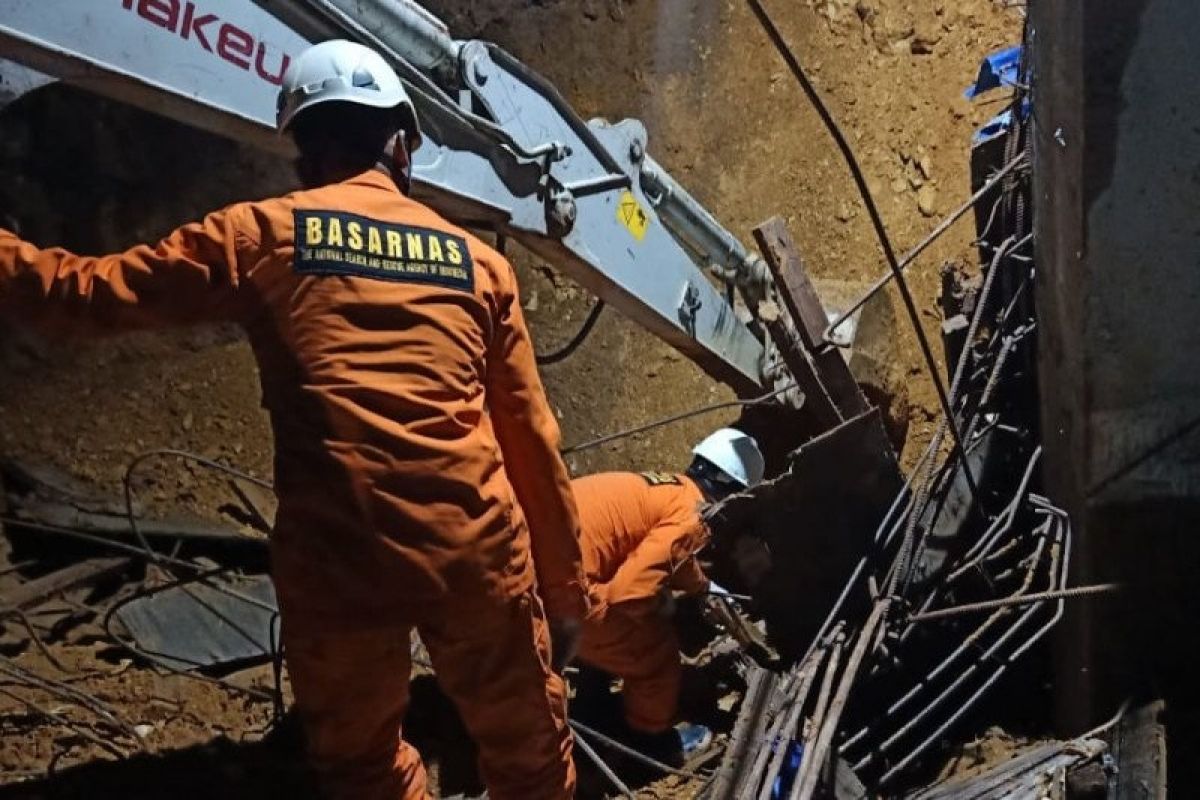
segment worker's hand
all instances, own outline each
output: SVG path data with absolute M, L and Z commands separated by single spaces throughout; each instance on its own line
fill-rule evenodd
M 579 640 L 582 628 L 582 620 L 575 617 L 564 617 L 550 620 L 549 624 L 551 640 L 552 662 L 552 668 L 557 672 L 561 673 L 564 668 L 573 661 L 578 652 Z

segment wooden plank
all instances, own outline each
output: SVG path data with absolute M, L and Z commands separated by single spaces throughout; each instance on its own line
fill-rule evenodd
M 824 332 L 829 323 L 826 312 L 804 267 L 803 261 L 782 218 L 775 216 L 762 223 L 753 230 L 754 237 L 773 276 L 782 303 L 795 323 L 795 328 L 816 369 L 820 381 L 826 388 L 839 412 L 839 419 L 848 419 L 859 415 L 868 409 L 869 405 L 838 350 L 825 345 Z
M 98 558 L 80 562 L 27 582 L 6 593 L 0 606 L 0 616 L 11 613 L 16 609 L 24 609 L 60 593 L 93 583 L 126 570 L 133 561 L 128 558 Z

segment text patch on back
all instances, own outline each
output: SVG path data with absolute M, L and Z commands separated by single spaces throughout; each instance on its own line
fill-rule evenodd
M 385 281 L 430 284 L 470 292 L 474 292 L 474 271 L 466 240 L 459 236 L 428 228 L 379 221 L 340 211 L 298 210 L 294 212 L 296 246 L 295 269 L 299 274 L 352 276 Z
M 681 485 L 682 483 L 678 476 L 668 473 L 652 471 L 638 473 L 650 486 L 676 485 Z

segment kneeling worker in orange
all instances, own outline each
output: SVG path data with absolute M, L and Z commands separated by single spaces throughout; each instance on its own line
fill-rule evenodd
M 566 800 L 574 795 L 574 777 L 564 687 L 552 661 L 568 659 L 587 602 L 578 543 L 578 521 L 555 421 L 540 384 L 511 266 L 496 251 L 408 197 L 411 152 L 422 141 L 414 109 L 397 75 L 377 53 L 348 41 L 318 43 L 289 66 L 279 98 L 278 126 L 295 140 L 304 190 L 279 198 L 233 205 L 170 233 L 161 243 L 95 259 L 32 245 L 0 230 L 0 309 L 103 330 L 231 319 L 245 327 L 260 368 L 264 402 L 273 422 L 279 509 L 271 546 L 287 662 L 312 759 L 328 795 L 337 800 L 415 800 L 426 797 L 425 775 L 417 752 L 400 737 L 408 696 L 410 631 L 417 628 L 431 655 L 439 681 L 479 746 L 482 772 L 492 800 Z
M 700 514 L 703 506 L 760 482 L 765 462 L 753 437 L 729 427 L 715 432 L 694 448 L 694 460 L 684 475 L 656 473 L 602 473 L 572 481 L 581 520 L 581 547 L 593 605 L 583 627 L 579 656 L 582 662 L 622 678 L 626 721 L 636 745 L 661 759 L 679 764 L 684 752 L 703 742 L 708 732 L 700 726 L 675 727 L 681 672 L 679 645 L 670 617 L 672 591 L 699 595 L 711 587 L 694 554 L 707 543 L 708 534 Z

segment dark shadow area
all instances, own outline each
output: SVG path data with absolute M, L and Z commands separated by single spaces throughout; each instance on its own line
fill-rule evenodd
M 1077 613 L 1094 638 L 1086 668 L 1093 674 L 1097 690 L 1097 716 L 1105 716 L 1129 698 L 1134 708 L 1147 700 L 1165 700 L 1165 723 L 1169 761 L 1168 775 L 1171 796 L 1189 796 L 1200 783 L 1200 762 L 1191 756 L 1200 748 L 1200 699 L 1195 670 L 1200 648 L 1193 633 L 1200 608 L 1194 576 L 1200 567 L 1200 541 L 1195 534 L 1200 521 L 1200 501 L 1189 499 L 1151 499 L 1141 503 L 1098 505 L 1089 512 L 1088 527 L 1091 580 L 1123 582 L 1121 594 L 1082 601 Z
M 295 714 L 290 714 L 260 742 L 236 742 L 222 736 L 200 745 L 154 755 L 143 755 L 119 761 L 100 760 L 62 770 L 43 778 L 0 787 L 2 800 L 99 800 L 107 797 L 128 800 L 262 800 L 276 797 L 291 800 L 320 800 L 315 774 L 306 764 L 302 732 Z M 441 796 L 474 795 L 482 791 L 475 766 L 475 748 L 448 699 L 441 693 L 431 675 L 415 677 L 411 685 L 412 700 L 404 733 L 421 752 L 432 777 L 441 784 Z
M 293 800 L 320 800 L 316 779 L 304 758 L 303 736 L 296 717 L 290 714 L 260 742 L 237 742 L 224 737 L 180 750 L 113 761 L 100 760 L 64 769 L 46 777 L 0 787 L 0 800 L 213 800 L 262 800 L 267 797 Z M 484 790 L 476 767 L 477 751 L 451 701 L 442 693 L 431 675 L 420 675 L 412 679 L 410 708 L 405 723 L 405 736 L 419 749 L 440 797 L 476 796 Z M 735 716 L 718 708 L 718 698 L 744 689 L 730 660 L 711 664 L 704 669 L 685 666 L 681 704 L 681 717 L 710 727 L 718 734 L 729 733 Z M 585 667 L 571 676 L 575 692 L 571 714 L 588 726 L 620 740 L 624 728 L 620 693 L 613 691 L 610 677 Z M 663 777 L 599 743 L 591 742 L 610 767 L 635 790 Z M 604 775 L 577 749 L 578 799 L 600 800 L 614 792 Z
M 238 743 L 222 737 L 201 745 L 158 755 L 145 755 L 119 761 L 98 761 L 64 770 L 48 777 L 0 788 L 0 798 L 7 800 L 97 800 L 112 798 L 127 800 L 210 800 L 217 797 L 227 800 L 246 800 L 276 797 L 294 800 L 319 800 L 314 777 L 304 764 L 300 733 L 293 719 L 289 718 L 260 743 Z

